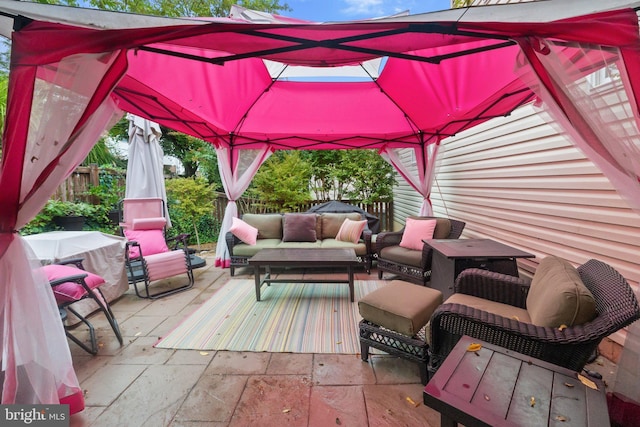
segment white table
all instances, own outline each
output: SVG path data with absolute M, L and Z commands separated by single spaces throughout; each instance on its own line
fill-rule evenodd
M 86 270 L 99 275 L 105 279 L 106 283 L 99 287 L 109 302 L 119 297 L 129 289 L 125 267 L 125 254 L 126 238 L 107 234 L 96 231 L 54 231 L 26 236 L 24 238 L 33 250 L 37 258 L 45 265 L 72 258 L 83 258 L 83 264 Z M 92 299 L 86 299 L 77 303 L 73 307 L 83 316 L 95 311 L 98 307 Z

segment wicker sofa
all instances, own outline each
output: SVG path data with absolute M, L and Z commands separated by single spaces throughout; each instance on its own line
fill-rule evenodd
M 432 376 L 460 338 L 465 335 L 580 372 L 593 355 L 602 339 L 640 318 L 640 310 L 635 294 L 624 277 L 606 263 L 593 259 L 586 262 L 575 269 L 565 261 L 556 257 L 546 257 L 541 261 L 532 280 L 525 279 L 479 269 L 466 269 L 456 279 L 456 292 L 433 312 L 428 326 L 427 337 L 429 348 L 428 372 Z M 572 281 L 576 286 L 568 285 Z
M 248 266 L 248 259 L 263 249 L 270 248 L 353 248 L 360 262 L 369 274 L 373 253 L 371 239 L 372 233 L 367 227 L 365 218 L 359 213 L 325 213 L 317 214 L 313 213 L 297 214 L 244 214 L 241 218 L 244 222 L 258 229 L 256 244 L 248 244 L 242 241 L 232 232 L 228 232 L 225 236 L 231 259 L 230 268 L 231 277 L 235 275 L 235 268 Z M 303 215 L 315 217 L 313 222 L 315 226 L 315 240 L 304 239 L 297 241 L 286 238 L 288 219 Z M 358 241 L 354 243 L 336 239 L 338 233 L 346 218 L 352 221 L 360 221 L 365 220 L 364 228 Z

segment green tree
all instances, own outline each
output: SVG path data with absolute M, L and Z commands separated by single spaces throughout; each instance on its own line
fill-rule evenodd
M 333 200 L 349 199 L 370 202 L 376 200 L 389 200 L 392 196 L 392 190 L 395 183 L 392 166 L 387 162 L 374 150 L 328 150 L 306 151 L 304 155 L 305 160 L 309 162 L 312 167 L 312 175 L 311 188 L 318 200 Z
M 198 178 L 178 178 L 166 181 L 166 186 L 169 212 L 172 224 L 170 231 L 172 235 L 183 233 L 192 234 L 199 247 L 201 242 L 201 235 L 205 242 L 216 241 L 219 225 L 214 223 L 212 199 L 214 199 L 213 189 L 205 180 Z
M 311 201 L 311 196 L 309 185 L 311 174 L 311 165 L 303 157 L 299 151 L 277 151 L 262 165 L 253 180 L 247 195 L 258 198 L 263 201 L 266 207 L 273 210 L 290 211 L 299 205 Z

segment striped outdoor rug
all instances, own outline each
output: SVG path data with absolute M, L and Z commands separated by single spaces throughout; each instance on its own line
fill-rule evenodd
M 358 310 L 357 302 L 361 297 L 386 284 L 382 281 L 355 281 L 355 303 L 350 303 L 348 284 L 307 283 L 303 284 L 275 283 L 268 287 L 263 286 L 261 295 L 262 301 L 257 302 L 255 298 L 254 281 L 245 279 L 231 279 L 197 310 L 185 319 L 165 337 L 156 343 L 154 347 L 178 349 L 250 351 L 263 352 L 327 353 L 358 354 L 360 350 L 358 335 L 358 324 L 361 319 Z

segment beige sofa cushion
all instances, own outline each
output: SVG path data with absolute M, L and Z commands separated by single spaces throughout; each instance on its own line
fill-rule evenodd
M 454 293 L 444 302 L 445 304 L 452 303 L 459 304 L 475 308 L 486 312 L 495 314 L 505 318 L 514 319 L 526 323 L 532 323 L 529 314 L 525 309 L 485 299 L 460 293 Z M 429 322 L 425 331 L 426 335 L 427 344 L 431 345 L 430 341 L 431 337 L 430 331 L 431 325 Z
M 343 223 L 346 218 L 356 221 L 361 220 L 361 215 L 358 213 L 321 213 L 320 218 L 322 225 L 321 224 L 322 239 L 332 238 L 333 239 L 335 238 Z
M 242 216 L 242 220 L 248 224 L 258 229 L 258 239 L 282 239 L 282 215 L 278 214 L 255 214 L 247 213 Z
M 583 324 L 593 319 L 597 315 L 594 297 L 582 281 L 577 270 L 567 261 L 561 258 L 553 256 L 548 256 L 541 261 L 534 275 L 527 298 L 526 305 L 533 324 L 540 326 L 557 327 L 563 325 L 570 326 Z

